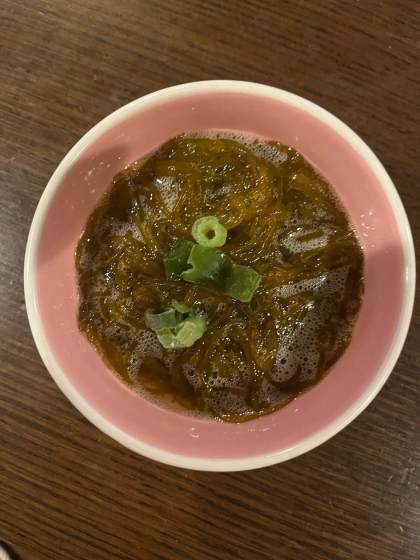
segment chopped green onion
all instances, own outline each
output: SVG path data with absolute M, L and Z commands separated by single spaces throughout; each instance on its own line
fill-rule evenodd
M 160 313 L 156 313 L 152 310 L 146 311 L 146 315 L 145 320 L 146 326 L 157 332 L 163 329 L 171 328 L 175 327 L 178 323 L 176 317 L 174 308 Z
M 153 309 L 146 312 L 146 325 L 156 332 L 159 342 L 166 348 L 184 348 L 190 346 L 203 335 L 207 327 L 208 319 L 206 314 L 200 314 L 195 310 L 184 305 L 176 300 L 172 300 L 172 308 L 157 314 Z
M 173 280 L 183 280 L 200 284 L 213 289 L 221 291 L 242 302 L 249 302 L 252 298 L 261 281 L 261 276 L 250 267 L 235 264 L 229 256 L 215 246 L 209 245 L 212 241 L 207 237 L 208 231 L 213 231 L 214 235 L 213 239 L 218 239 L 217 244 L 225 244 L 227 231 L 213 215 L 198 219 L 194 224 L 192 234 L 199 244 L 183 239 L 179 240 L 172 249 L 163 259 L 167 278 Z M 188 314 L 190 309 L 173 299 L 172 304 L 173 312 Z M 174 328 L 174 325 L 164 324 L 162 328 Z M 152 329 L 156 331 L 161 329 Z
M 191 250 L 188 260 L 188 264 L 192 265 L 192 268 L 186 270 L 180 274 L 182 279 L 191 282 L 198 283 L 217 290 L 224 291 L 226 280 L 230 273 L 232 268 L 232 261 L 228 255 L 219 249 L 210 247 L 204 247 L 200 245 L 194 245 Z
M 179 312 L 183 314 L 187 314 L 191 313 L 192 309 L 185 305 L 181 303 L 174 299 L 172 299 L 171 304 L 174 309 Z
M 203 335 L 207 327 L 207 320 L 202 316 L 197 314 L 195 317 L 189 317 L 183 322 L 182 327 L 176 335 L 176 339 L 185 347 L 190 347 L 197 340 Z
M 262 279 L 261 275 L 249 267 L 241 265 L 233 264 L 232 270 L 226 282 L 225 292 L 233 298 L 243 302 L 249 302 L 252 298 Z
M 227 231 L 225 227 L 221 225 L 218 219 L 213 216 L 206 216 L 196 220 L 192 228 L 192 235 L 199 245 L 206 247 L 220 247 L 226 243 L 227 235 Z
M 181 238 L 171 250 L 163 259 L 166 275 L 169 280 L 181 280 L 180 274 L 188 268 L 188 259 L 192 248 L 195 244 L 192 242 Z
M 189 256 L 188 263 L 193 267 L 181 273 L 181 278 L 187 281 L 201 284 L 208 287 L 221 291 L 242 302 L 249 302 L 252 298 L 261 281 L 261 276 L 250 267 L 235 264 L 228 255 L 219 249 L 194 245 Z
M 185 347 L 185 345 L 180 342 L 175 335 L 171 333 L 169 329 L 165 329 L 167 330 L 163 330 L 156 333 L 159 341 L 162 345 L 163 347 L 168 348 L 174 348 Z

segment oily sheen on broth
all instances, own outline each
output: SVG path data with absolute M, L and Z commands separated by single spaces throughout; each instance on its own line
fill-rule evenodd
M 267 414 L 287 404 L 320 381 L 349 345 L 363 294 L 363 252 L 344 208 L 330 186 L 304 158 L 291 147 L 235 133 L 207 132 L 173 138 L 147 158 L 125 169 L 114 178 L 113 183 L 89 219 L 76 251 L 76 263 L 79 300 L 79 327 L 107 364 L 131 388 L 152 402 L 184 414 L 233 422 L 240 422 Z M 227 242 L 221 249 L 237 264 L 250 267 L 262 276 L 261 282 L 249 303 L 239 301 L 220 291 L 190 282 L 171 280 L 166 277 L 163 259 L 181 239 L 194 241 L 191 232 L 194 221 L 204 216 L 215 216 L 228 231 Z M 169 308 L 174 299 L 208 317 L 208 326 L 201 338 L 187 348 L 164 348 L 145 322 L 145 312 L 150 309 L 159 312 Z

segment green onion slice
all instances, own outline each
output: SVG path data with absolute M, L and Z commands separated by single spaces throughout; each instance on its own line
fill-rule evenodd
M 232 270 L 226 282 L 225 292 L 233 298 L 243 302 L 250 302 L 256 289 L 258 288 L 262 278 L 261 275 L 249 267 L 241 265 L 233 264 Z
M 193 267 L 181 273 L 181 279 L 191 282 L 198 283 L 211 288 L 221 291 L 225 291 L 226 280 L 232 269 L 232 261 L 230 257 L 219 249 L 210 247 L 204 247 L 200 245 L 194 245 L 191 250 L 187 263 Z
M 261 281 L 261 275 L 249 267 L 235 264 L 229 256 L 219 249 L 194 245 L 188 259 L 188 264 L 193 266 L 180 274 L 181 279 L 191 282 L 198 283 L 208 287 L 221 291 L 242 302 L 249 302 L 252 298 Z
M 174 299 L 171 303 L 171 308 L 160 313 L 156 313 L 153 309 L 146 312 L 146 325 L 156 332 L 159 342 L 166 348 L 183 348 L 192 346 L 204 333 L 208 324 L 208 318 L 206 314 L 200 314 L 195 310 L 181 303 Z
M 195 244 L 192 242 L 184 239 L 180 239 L 167 255 L 163 259 L 166 275 L 169 280 L 181 280 L 180 274 L 188 268 L 188 259 L 192 248 Z
M 177 326 L 178 323 L 176 318 L 175 309 L 170 309 L 160 313 L 156 313 L 155 311 L 149 309 L 146 312 L 145 320 L 146 326 L 150 328 L 156 332 L 165 329 L 169 329 Z
M 199 245 L 206 247 L 218 247 L 222 246 L 226 243 L 227 235 L 227 229 L 221 225 L 217 218 L 213 216 L 206 216 L 196 220 L 192 228 L 192 235 Z

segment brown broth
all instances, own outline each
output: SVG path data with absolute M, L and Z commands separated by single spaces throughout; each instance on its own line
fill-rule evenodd
M 186 413 L 239 422 L 269 413 L 285 405 L 318 382 L 341 356 L 350 342 L 363 291 L 363 253 L 347 214 L 328 184 L 296 150 L 281 144 L 227 133 L 214 133 L 192 136 L 179 135 L 167 143 L 144 163 L 127 168 L 115 176 L 111 187 L 90 217 L 76 251 L 79 298 L 79 327 L 106 362 L 125 382 L 148 398 Z M 171 281 L 166 278 L 162 259 L 180 238 L 193 241 L 191 231 L 194 221 L 203 215 L 215 215 L 228 230 L 227 244 L 222 247 L 236 263 L 250 266 L 262 275 L 262 281 L 251 302 L 243 303 L 215 290 L 183 281 Z M 165 349 L 144 323 L 146 309 L 162 310 L 169 307 L 173 298 L 209 315 L 209 325 L 203 336 L 191 348 Z

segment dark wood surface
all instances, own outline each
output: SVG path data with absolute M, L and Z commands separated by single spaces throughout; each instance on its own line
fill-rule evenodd
M 220 78 L 246 80 L 269 84 L 297 93 L 325 107 L 357 131 L 378 155 L 394 181 L 408 213 L 417 247 L 420 237 L 420 5 L 418 0 L 229 0 L 73 0 L 0 0 L 0 466 L 0 538 L 9 543 L 21 559 L 199 559 L 265 559 L 420 560 L 420 308 L 417 300 L 409 336 L 393 374 L 374 402 L 345 430 L 319 448 L 290 462 L 251 472 L 217 474 L 187 471 L 160 465 L 128 451 L 97 430 L 64 397 L 49 376 L 37 352 L 28 326 L 23 293 L 23 265 L 26 240 L 34 211 L 48 179 L 71 146 L 98 121 L 131 100 L 161 88 L 189 81 Z

